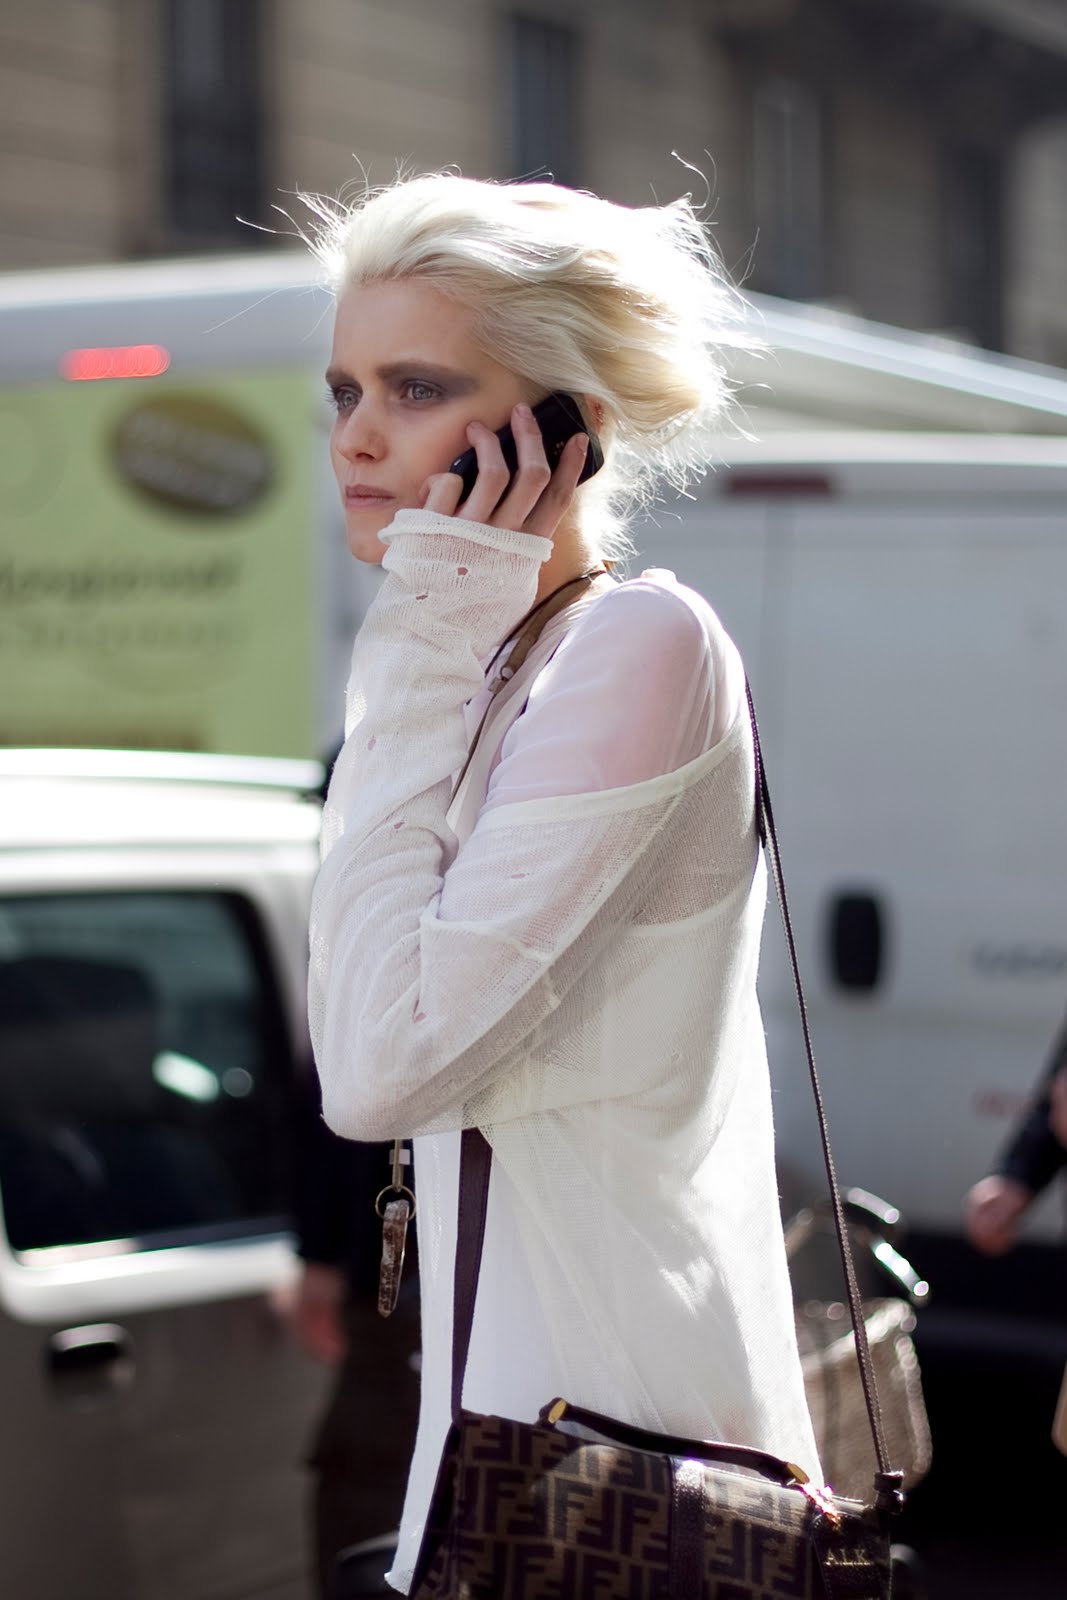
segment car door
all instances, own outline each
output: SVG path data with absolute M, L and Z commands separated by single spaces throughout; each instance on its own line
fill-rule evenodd
M 278 870 L 278 851 L 185 851 L 180 866 L 130 852 L 120 875 L 85 857 L 36 875 L 30 861 L 0 894 L 0 1406 L 6 1421 L 0 1453 L 0 1577 L 5 1591 L 47 1600 L 221 1600 L 241 1596 L 294 1600 L 306 1594 L 301 1455 L 321 1397 L 323 1375 L 296 1351 L 279 1318 L 277 1302 L 295 1272 L 288 1230 L 287 1093 L 301 1034 L 291 1003 L 302 982 L 301 885 Z

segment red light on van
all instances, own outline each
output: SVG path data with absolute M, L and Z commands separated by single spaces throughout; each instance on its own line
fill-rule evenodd
M 791 497 L 804 496 L 828 496 L 834 494 L 833 485 L 829 477 L 822 473 L 759 471 L 742 469 L 729 472 L 725 485 L 725 492 L 731 496 Z
M 87 348 L 68 351 L 60 360 L 60 372 L 67 381 L 90 381 L 107 379 L 155 377 L 166 371 L 170 364 L 170 352 L 160 345 L 144 344 L 135 346 Z

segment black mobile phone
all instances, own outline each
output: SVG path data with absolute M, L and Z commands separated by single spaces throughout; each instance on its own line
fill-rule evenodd
M 589 447 L 578 482 L 584 483 L 603 466 L 603 451 L 598 439 L 584 418 L 577 402 L 572 396 L 563 392 L 554 392 L 532 408 L 542 434 L 549 468 L 554 471 L 564 447 L 570 438 L 582 431 L 589 435 Z M 457 458 L 448 470 L 461 476 L 463 483 L 459 504 L 467 498 L 474 486 L 478 471 L 477 452 L 471 447 Z M 517 450 L 511 426 L 496 431 L 509 472 L 509 488 L 517 471 Z

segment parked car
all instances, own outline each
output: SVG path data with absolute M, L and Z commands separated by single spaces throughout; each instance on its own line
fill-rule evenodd
M 307 1595 L 302 1452 L 319 1403 L 323 1375 L 296 1347 L 278 1310 L 296 1269 L 289 1231 L 287 1102 L 296 1072 L 309 1069 L 304 1016 L 307 903 L 318 850 L 317 763 L 118 752 L 10 750 L 0 752 L 0 1517 L 0 1590 L 41 1600 L 296 1600 Z

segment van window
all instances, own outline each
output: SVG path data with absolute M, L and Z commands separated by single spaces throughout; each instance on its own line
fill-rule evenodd
M 24 1259 L 40 1251 L 85 1254 L 274 1231 L 285 1226 L 287 1037 L 258 920 L 246 900 L 230 893 L 161 891 L 0 897 L 0 1202 L 9 1243 Z

